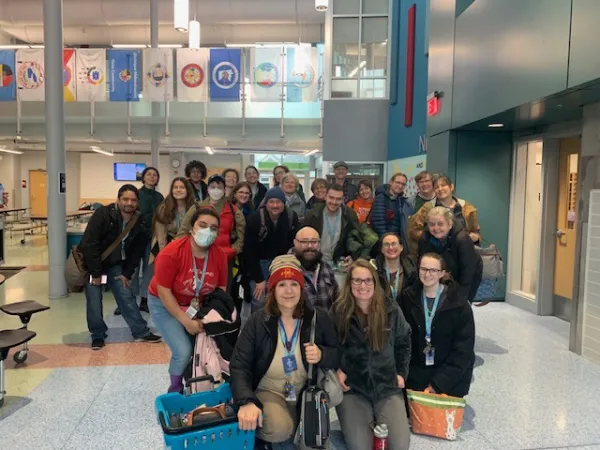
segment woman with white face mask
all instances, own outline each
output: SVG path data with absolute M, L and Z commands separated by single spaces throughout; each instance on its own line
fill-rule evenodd
M 149 287 L 149 309 L 156 327 L 160 330 L 172 353 L 169 369 L 170 379 L 169 392 L 180 392 L 183 388 L 182 384 L 183 374 L 192 356 L 194 336 L 204 330 L 201 321 L 191 319 L 186 313 L 191 306 L 197 309 L 207 295 L 219 288 L 225 290 L 227 282 L 227 257 L 221 248 L 214 244 L 217 238 L 220 220 L 219 215 L 211 208 L 198 208 L 190 218 L 192 226 L 187 235 L 168 244 L 158 255 L 155 262 L 155 274 Z

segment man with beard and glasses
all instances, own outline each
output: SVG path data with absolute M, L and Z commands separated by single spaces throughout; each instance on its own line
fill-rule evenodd
M 298 231 L 294 240 L 294 247 L 293 252 L 302 265 L 305 280 L 304 291 L 308 300 L 313 307 L 319 308 L 323 308 L 328 311 L 331 307 L 337 296 L 339 288 L 333 271 L 330 265 L 322 260 L 322 254 L 320 250 L 320 237 L 318 232 L 312 227 L 307 226 L 302 228 Z

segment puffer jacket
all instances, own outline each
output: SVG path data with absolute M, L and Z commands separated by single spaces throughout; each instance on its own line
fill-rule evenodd
M 440 304 L 433 319 L 431 341 L 435 349 L 434 366 L 425 366 L 425 319 L 422 300 L 423 285 L 418 282 L 403 292 L 401 299 L 401 308 L 412 329 L 412 356 L 410 365 L 409 376 L 406 383 L 406 388 L 422 391 L 430 385 L 439 393 L 457 397 L 463 397 L 469 393 L 475 359 L 474 347 L 475 337 L 474 319 L 471 305 L 463 298 L 458 295 L 459 286 L 453 281 L 445 282 L 445 288 L 440 297 Z
M 346 384 L 351 388 L 347 394 L 359 394 L 367 398 L 374 403 L 395 394 L 401 393 L 397 380 L 397 374 L 407 379 L 411 354 L 411 329 L 396 301 L 386 297 L 386 304 L 388 323 L 386 329 L 389 338 L 381 352 L 374 352 L 371 348 L 357 316 L 352 317 L 346 340 L 340 344 L 341 357 L 340 368 L 347 376 Z
M 409 218 L 413 215 L 413 210 L 406 197 L 400 196 L 394 198 L 390 195 L 388 185 L 383 185 L 376 189 L 376 195 L 371 212 L 371 224 L 373 228 L 377 233 L 379 237 L 383 236 L 386 232 L 396 232 L 401 238 L 401 242 L 404 248 L 409 249 L 409 243 L 408 236 Z

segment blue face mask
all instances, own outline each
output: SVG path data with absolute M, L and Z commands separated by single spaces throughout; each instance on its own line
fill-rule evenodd
M 212 230 L 209 228 L 199 228 L 193 235 L 194 240 L 198 246 L 204 248 L 208 247 L 213 244 L 217 236 L 217 232 Z

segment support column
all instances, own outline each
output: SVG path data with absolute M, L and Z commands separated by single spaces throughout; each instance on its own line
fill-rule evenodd
M 65 177 L 66 169 L 63 80 L 63 0 L 44 0 L 43 5 L 44 18 L 45 72 L 46 157 L 47 162 L 48 238 L 49 289 L 49 299 L 57 299 L 67 295 L 67 288 L 64 276 L 64 271 L 66 259 L 66 212 Z
M 160 117 L 160 104 L 156 102 L 152 102 L 151 149 L 151 165 L 154 167 L 159 168 L 159 141 L 158 124 L 154 122 Z M 150 26 L 151 44 L 151 48 L 158 48 L 159 38 L 158 7 L 158 0 L 150 0 L 151 16 L 151 22 Z

